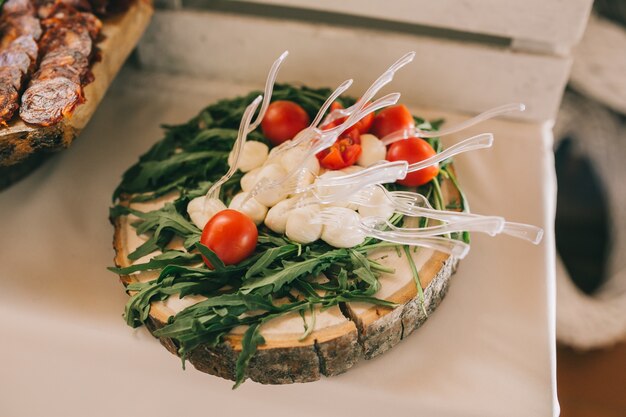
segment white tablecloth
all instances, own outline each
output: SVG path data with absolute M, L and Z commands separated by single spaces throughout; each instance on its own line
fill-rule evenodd
M 98 112 L 72 148 L 56 156 L 28 178 L 0 194 L 0 359 L 1 363 L 0 416 L 148 416 L 243 414 L 282 416 L 356 415 L 433 416 L 551 416 L 558 410 L 555 394 L 554 310 L 554 242 L 552 229 L 555 203 L 551 126 L 494 121 L 466 133 L 489 131 L 496 135 L 493 149 L 456 157 L 458 174 L 474 212 L 502 215 L 512 220 L 544 226 L 546 234 L 540 247 L 505 236 L 493 238 L 474 234 L 470 255 L 462 262 L 443 303 L 424 326 L 387 353 L 371 361 L 363 361 L 344 375 L 312 383 L 281 386 L 264 386 L 248 381 L 239 389 L 231 392 L 231 382 L 198 372 L 191 367 L 183 372 L 179 360 L 169 353 L 143 328 L 134 330 L 126 326 L 121 316 L 127 297 L 116 276 L 104 269 L 112 264 L 112 228 L 107 219 L 111 195 L 123 171 L 161 135 L 158 124 L 184 122 L 211 101 L 249 90 L 242 86 L 135 73 L 128 70 L 119 77 Z M 421 109 L 415 112 L 431 117 L 444 116 L 452 123 L 462 116 Z M 448 145 L 459 138 L 445 138 Z

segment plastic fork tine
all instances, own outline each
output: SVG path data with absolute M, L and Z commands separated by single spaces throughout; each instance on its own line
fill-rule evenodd
M 215 199 L 219 198 L 221 187 L 236 171 L 238 166 L 238 162 L 242 152 L 243 147 L 246 141 L 250 126 L 251 120 L 259 104 L 264 97 L 260 95 L 245 109 L 240 125 L 237 138 L 234 144 L 232 162 L 227 173 L 223 176 L 210 187 L 206 195 L 205 204 L 206 206 L 208 199 Z
M 458 132 L 482 122 L 495 117 L 515 111 L 525 111 L 525 105 L 521 103 L 510 103 L 486 111 L 472 118 L 460 123 L 438 131 L 429 131 L 420 129 L 416 127 L 409 129 L 394 132 L 381 139 L 385 145 L 389 145 L 395 142 L 411 137 L 431 138 L 445 136 Z
M 273 64 L 267 77 L 265 86 L 264 95 L 264 99 L 260 109 L 257 117 L 253 123 L 249 127 L 248 133 L 256 129 L 262 121 L 271 101 L 272 94 L 277 75 L 281 65 L 288 55 L 290 53 L 285 50 Z

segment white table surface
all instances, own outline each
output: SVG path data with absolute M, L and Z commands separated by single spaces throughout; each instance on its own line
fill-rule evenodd
M 112 264 L 113 252 L 111 244 L 113 229 L 107 220 L 110 197 L 123 171 L 161 135 L 158 124 L 184 122 L 211 101 L 249 90 L 244 86 L 143 74 L 127 70 L 120 75 L 88 127 L 70 149 L 55 156 L 31 176 L 0 194 L 0 382 L 0 416 L 117 416 L 228 415 L 289 416 L 350 415 L 439 416 L 550 416 L 559 413 L 555 393 L 554 307 L 554 241 L 552 228 L 555 205 L 555 183 L 550 126 L 495 120 L 462 135 L 487 131 L 495 133 L 496 142 L 493 149 L 456 157 L 459 178 L 476 213 L 504 215 L 510 220 L 542 225 L 547 231 L 539 247 L 505 236 L 493 238 L 474 234 L 471 251 L 452 280 L 448 295 L 426 324 L 390 351 L 373 360 L 360 363 L 344 375 L 307 384 L 265 386 L 248 381 L 239 390 L 231 391 L 231 382 L 195 371 L 191 366 L 184 372 L 179 362 L 142 328 L 134 330 L 126 326 L 121 316 L 127 298 L 116 276 L 104 269 Z M 417 109 L 417 114 L 446 117 L 452 123 L 462 116 Z

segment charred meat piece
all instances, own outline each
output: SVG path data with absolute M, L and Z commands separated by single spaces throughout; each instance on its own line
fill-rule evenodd
M 2 22 L 0 26 L 0 32 L 3 34 L 0 48 L 5 48 L 14 40 L 22 36 L 30 36 L 34 39 L 39 39 L 42 33 L 41 26 L 39 20 L 32 15 L 27 14 L 17 15 L 5 15 L 3 11 Z
M 36 43 L 32 37 L 28 36 L 21 36 L 15 40 L 5 49 L 0 52 L 0 67 L 15 66 L 21 70 L 22 74 L 26 74 L 33 69 L 36 63 L 38 47 Z
M 94 55 L 94 42 L 101 30 L 101 22 L 93 14 L 78 11 L 74 8 L 56 1 L 53 10 L 48 10 L 49 16 L 42 20 L 44 33 L 39 44 L 41 59 L 39 69 L 33 76 L 29 86 L 22 96 L 20 115 L 25 122 L 45 126 L 53 125 L 70 114 L 76 106 L 84 101 L 82 85 L 91 80 L 90 63 Z
M 75 51 L 87 57 L 89 57 L 92 51 L 92 39 L 86 28 L 79 26 L 66 27 L 55 25 L 51 30 L 47 30 L 40 42 L 40 47 L 42 51 L 46 51 L 55 52 L 60 50 Z
M 4 122 L 10 119 L 19 106 L 19 91 L 23 74 L 18 68 L 10 66 L 3 67 L 0 67 L 0 121 Z
M 46 55 L 40 64 L 40 68 L 36 75 L 35 79 L 50 79 L 58 77 L 64 77 L 78 84 L 83 84 L 85 77 L 89 70 L 89 59 L 84 55 L 76 51 L 68 50 L 60 50 Z
M 59 122 L 65 117 L 70 115 L 76 106 L 84 101 L 82 94 L 82 89 L 80 85 L 64 77 L 57 77 L 51 79 L 39 80 L 31 85 L 23 95 L 20 110 L 20 114 L 23 120 L 27 122 L 43 126 L 48 126 Z
M 7 0 L 4 4 L 2 8 L 2 14 L 8 16 L 13 15 L 28 14 L 33 15 L 35 11 L 35 5 L 29 0 Z
M 42 30 L 39 21 L 35 16 L 35 8 L 30 0 L 9 0 L 3 5 L 0 26 L 1 37 L 0 42 L 0 106 L 0 124 L 4 124 L 12 118 L 19 105 L 19 95 L 26 80 L 35 67 L 38 54 L 37 40 L 41 37 Z

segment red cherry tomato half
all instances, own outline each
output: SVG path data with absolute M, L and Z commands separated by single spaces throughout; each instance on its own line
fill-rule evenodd
M 295 102 L 282 100 L 273 102 L 269 105 L 265 115 L 261 123 L 262 133 L 269 139 L 272 144 L 277 145 L 291 139 L 299 132 L 308 126 L 310 122 L 309 116 L 303 108 Z
M 201 243 L 211 249 L 225 265 L 231 265 L 239 263 L 248 257 L 254 252 L 258 238 L 258 231 L 254 222 L 246 215 L 236 210 L 226 209 L 215 214 L 204 227 L 200 240 Z M 209 268 L 213 269 L 213 267 L 207 258 L 203 257 L 205 263 Z
M 407 160 L 409 164 L 422 161 L 436 154 L 436 152 L 428 142 L 420 138 L 410 138 L 393 143 L 390 147 L 387 154 L 387 161 Z M 439 172 L 439 166 L 435 165 L 410 173 L 403 179 L 396 182 L 406 186 L 419 186 L 427 183 L 433 179 Z
M 370 113 L 361 119 L 347 131 L 348 133 L 354 129 L 358 131 L 361 135 L 369 132 L 373 122 L 374 118 L 374 114 Z M 346 116 L 341 118 L 337 119 L 322 127 L 322 130 L 327 130 L 334 127 L 338 126 L 346 120 Z M 345 108 L 338 102 L 336 101 L 331 104 L 330 109 L 331 111 Z
M 344 168 L 353 165 L 359 157 L 362 151 L 358 130 L 354 129 L 349 131 L 347 135 L 340 137 L 331 147 L 320 152 L 316 155 L 320 163 L 320 166 L 327 169 L 336 170 Z
M 415 126 L 415 122 L 412 115 L 405 105 L 396 105 L 382 110 L 374 117 L 371 129 L 371 133 L 381 139 L 394 132 L 411 128 Z

